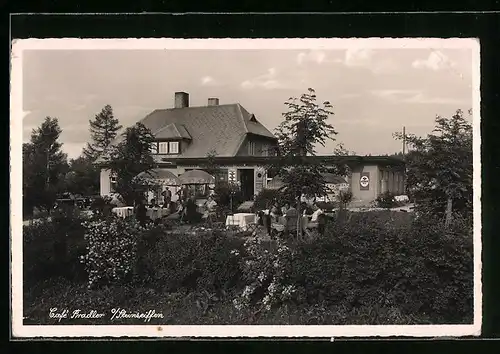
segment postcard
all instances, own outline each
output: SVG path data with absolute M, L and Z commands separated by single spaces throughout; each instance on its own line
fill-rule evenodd
M 230 39 L 53 39 L 12 40 L 10 165 L 12 330 L 15 337 L 139 337 L 164 338 L 197 337 L 304 337 L 450 337 L 481 334 L 481 241 L 480 80 L 479 41 L 475 39 L 404 38 Z

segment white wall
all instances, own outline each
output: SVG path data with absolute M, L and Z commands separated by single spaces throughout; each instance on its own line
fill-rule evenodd
M 110 177 L 111 171 L 107 169 L 101 169 L 100 176 L 100 196 L 109 195 L 111 191 L 111 186 Z

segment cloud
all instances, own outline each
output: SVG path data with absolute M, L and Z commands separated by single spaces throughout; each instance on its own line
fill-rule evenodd
M 275 68 L 269 68 L 267 73 L 256 77 L 252 79 L 243 81 L 241 84 L 242 89 L 246 89 L 261 88 L 269 90 L 276 89 L 284 88 L 288 87 L 281 82 L 277 80 L 276 75 L 277 77 L 277 72 Z
M 413 62 L 412 67 L 419 69 L 429 69 L 434 71 L 438 71 L 444 69 L 450 68 L 454 68 L 457 64 L 452 61 L 445 55 L 441 51 L 433 50 L 426 59 L 418 59 Z
M 371 65 L 374 52 L 372 49 L 363 48 L 359 48 L 353 47 L 355 48 L 350 48 L 346 50 L 344 60 L 344 65 L 352 67 L 358 67 L 363 66 L 367 67 Z
M 212 77 L 210 76 L 205 76 L 201 78 L 201 85 L 204 86 L 215 86 L 219 85 L 219 82 Z
M 417 94 L 421 93 L 421 90 L 411 90 L 391 89 L 382 89 L 378 90 L 372 90 L 369 92 L 373 95 L 384 99 L 396 101 L 402 101 Z
M 296 59 L 298 64 L 301 65 L 306 62 L 314 62 L 318 64 L 322 64 L 326 59 L 326 55 L 323 51 L 317 50 L 312 50 L 307 53 L 303 52 L 302 52 L 298 54 Z
M 348 67 L 353 68 L 363 68 L 369 70 L 375 74 L 379 74 L 390 73 L 394 71 L 397 66 L 393 60 L 389 58 L 385 57 L 383 59 L 375 56 L 376 52 L 373 49 L 357 47 L 351 47 L 345 51 L 344 58 L 341 60 L 335 60 L 338 62 Z
M 431 104 L 456 105 L 460 105 L 464 104 L 465 101 L 459 99 L 447 97 L 430 97 L 420 92 L 405 100 L 403 101 L 408 103 Z
M 378 97 L 384 99 L 395 102 L 406 103 L 429 104 L 462 104 L 465 102 L 459 99 L 448 97 L 432 97 L 426 94 L 421 90 L 411 90 L 385 89 L 383 90 L 374 90 L 370 91 L 373 95 Z

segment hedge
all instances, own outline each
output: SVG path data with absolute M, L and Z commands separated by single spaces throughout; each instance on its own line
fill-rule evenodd
M 284 241 L 263 243 L 256 238 L 246 240 L 220 232 L 206 232 L 202 234 L 173 234 L 161 226 L 151 227 L 137 233 L 134 259 L 133 277 L 125 283 L 102 283 L 98 288 L 85 290 L 85 282 L 77 283 L 87 275 L 78 258 L 89 249 L 86 245 L 80 219 L 72 219 L 62 222 L 46 222 L 36 226 L 25 227 L 24 270 L 31 282 L 25 284 L 26 312 L 42 313 L 42 308 L 57 300 L 48 297 L 39 305 L 39 298 L 55 293 L 49 288 L 58 287 L 60 276 L 66 277 L 65 284 L 73 284 L 74 289 L 65 291 L 68 299 L 76 292 L 83 303 L 95 304 L 101 300 L 109 287 L 116 289 L 110 302 L 139 303 L 137 299 L 151 296 L 149 301 L 163 303 L 168 294 L 185 294 L 180 297 L 190 298 L 202 309 L 203 317 L 199 323 L 253 323 L 328 324 L 330 320 L 338 324 L 364 324 L 471 323 L 473 311 L 473 247 L 471 222 L 458 219 L 446 230 L 440 220 L 414 218 L 413 213 L 380 212 L 348 213 L 347 217 L 327 224 L 325 235 L 308 242 Z M 54 246 L 60 239 L 71 240 L 67 257 L 57 257 Z M 183 319 L 194 324 L 197 317 L 193 312 Z M 116 229 L 112 220 L 102 224 Z M 173 311 L 169 302 L 169 310 L 183 315 L 180 309 Z M 95 253 L 101 248 L 91 247 Z

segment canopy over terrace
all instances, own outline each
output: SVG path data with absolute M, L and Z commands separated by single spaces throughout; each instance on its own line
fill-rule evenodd
M 187 171 L 183 174 L 179 176 L 180 183 L 184 185 L 193 185 L 214 184 L 215 182 L 215 177 L 206 172 L 202 170 L 191 170 Z
M 140 173 L 137 177 L 145 179 L 149 181 L 153 181 L 157 184 L 162 184 L 166 186 L 181 186 L 181 181 L 176 175 L 169 171 L 164 169 L 153 169 L 153 170 Z

